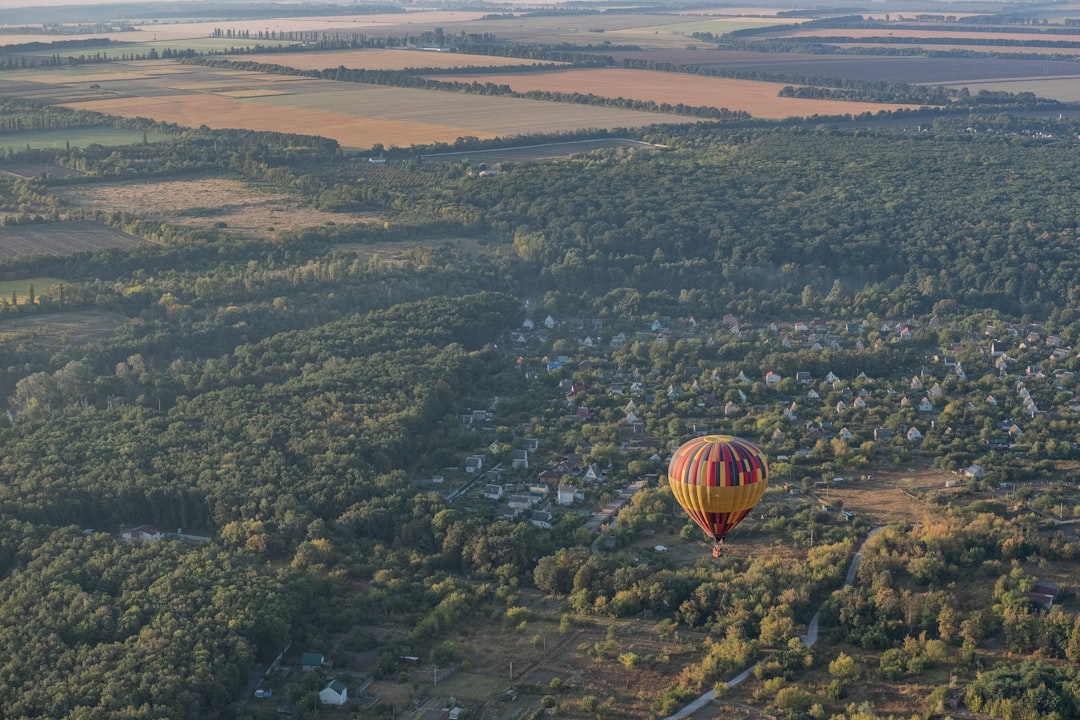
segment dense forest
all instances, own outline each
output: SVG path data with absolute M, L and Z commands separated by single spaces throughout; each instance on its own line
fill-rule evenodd
M 982 347 L 987 324 L 1080 345 L 1076 125 L 1068 119 L 1033 121 L 997 114 L 939 118 L 911 131 L 857 121 L 785 124 L 730 121 L 627 133 L 650 146 L 607 148 L 546 163 L 423 159 L 424 148 L 386 148 L 393 167 L 371 167 L 319 137 L 142 125 L 170 136 L 167 142 L 10 152 L 0 166 L 46 165 L 78 172 L 0 178 L 6 232 L 68 220 L 92 220 L 149 241 L 135 249 L 3 260 L 3 278 L 56 277 L 29 300 L 0 300 L 5 418 L 0 428 L 0 634 L 10 652 L 0 664 L 0 715 L 12 718 L 255 718 L 277 710 L 246 703 L 251 681 L 287 648 L 325 648 L 338 672 L 407 679 L 403 655 L 443 665 L 470 659 L 466 626 L 505 623 L 509 639 L 532 621 L 527 597 L 550 603 L 566 632 L 618 619 L 653 622 L 664 643 L 694 637 L 693 657 L 636 656 L 611 636 L 589 649 L 595 662 L 654 674 L 649 693 L 611 689 L 611 703 L 553 682 L 541 691 L 576 717 L 661 717 L 755 662 L 753 702 L 786 717 L 879 718 L 872 706 L 848 706 L 862 682 L 911 683 L 927 691 L 911 712 L 943 715 L 951 677 L 966 686 L 968 709 L 998 717 L 1077 718 L 1080 631 L 1073 588 L 1047 613 L 1024 600 L 1039 575 L 1071 573 L 1079 543 L 1019 503 L 1072 519 L 1080 511 L 1069 481 L 1045 488 L 1077 454 L 1067 386 L 1029 380 L 1041 414 L 1013 449 L 986 449 L 1006 417 L 1025 414 L 1013 377 L 996 374 Z M 734 554 L 716 563 L 636 558 L 632 544 L 660 532 L 692 547 L 694 537 L 659 478 L 667 452 L 702 423 L 738 431 L 766 447 L 789 484 L 811 491 L 818 479 L 913 464 L 956 470 L 981 460 L 991 471 L 952 501 L 927 500 L 921 523 L 889 522 L 868 541 L 855 584 L 843 585 L 849 561 L 874 524 L 777 492 L 745 542 L 765 552 Z M 220 176 L 285 192 L 316 208 L 363 210 L 382 222 L 323 224 L 265 239 L 232 235 L 228 226 L 180 227 L 158 217 L 72 205 L 61 192 L 74 185 Z M 647 481 L 611 530 L 613 549 L 598 550 L 577 512 L 556 517 L 550 528 L 497 517 L 493 504 L 443 491 L 435 477 L 465 488 L 464 459 L 504 464 L 502 482 L 527 487 L 548 465 L 598 508 L 634 479 Z M 969 369 L 970 384 L 940 377 L 953 399 L 922 446 L 874 442 L 873 431 L 919 423 L 917 410 L 886 405 L 947 344 Z M 767 388 L 760 379 L 769 371 L 841 374 L 843 381 L 813 385 L 825 401 L 805 417 L 819 431 L 845 397 L 875 403 L 844 442 L 808 442 L 782 414 L 808 401 L 792 380 Z M 832 347 L 783 349 L 777 326 L 815 317 L 845 326 Z M 89 126 L 109 119 L 5 102 L 0 125 Z M 118 319 L 115 330 L 81 342 L 47 340 L 49 324 L 80 312 Z M 280 687 L 286 709 L 303 718 L 318 713 L 315 681 L 293 680 Z M 1009 352 L 1033 369 L 1076 371 L 1075 353 L 1060 360 L 1018 342 Z M 121 529 L 142 523 L 183 533 L 159 542 L 127 543 Z M 627 398 L 611 390 L 615 380 L 648 388 L 635 398 L 641 428 L 627 424 Z M 1025 485 L 1024 499 L 1007 505 L 993 494 L 1002 482 Z M 810 649 L 798 639 L 819 609 L 822 644 Z M 537 442 L 530 470 L 509 463 L 531 438 Z M 609 478 L 592 485 L 569 465 L 575 458 Z M 523 323 L 548 316 L 554 328 L 525 336 Z M 391 718 L 401 709 L 384 702 L 361 712 Z M 370 671 L 354 659 L 369 649 L 378 655 Z M 894 323 L 916 329 L 902 345 Z

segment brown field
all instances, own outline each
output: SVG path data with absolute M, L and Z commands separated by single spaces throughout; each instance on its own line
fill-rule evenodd
M 303 204 L 294 197 L 281 193 L 263 192 L 239 181 L 215 178 L 211 179 L 153 182 L 143 181 L 58 188 L 58 192 L 65 201 L 84 207 L 131 212 L 161 219 L 175 225 L 208 228 L 224 221 L 230 233 L 260 236 L 331 223 L 351 223 L 377 220 L 370 216 L 347 213 L 323 212 Z
M 125 249 L 141 244 L 144 240 L 93 221 L 75 221 L 46 224 L 0 227 L 0 258 L 13 258 L 39 255 L 64 256 L 103 249 L 118 248 Z
M 126 117 L 146 117 L 158 121 L 196 127 L 204 124 L 214 129 L 241 128 L 262 131 L 319 135 L 337 140 L 342 146 L 355 148 L 370 147 L 377 143 L 387 146 L 405 146 L 438 142 L 452 142 L 461 136 L 473 136 L 483 139 L 495 137 L 500 133 L 465 127 L 454 127 L 443 124 L 363 117 L 299 108 L 280 108 L 270 112 L 243 102 L 254 98 L 237 98 L 214 95 L 151 98 L 129 98 L 71 103 L 65 103 L 70 107 Z
M 911 106 L 777 97 L 783 84 L 627 69 L 576 69 L 522 74 L 487 74 L 471 77 L 477 81 L 508 85 L 516 91 L 538 90 L 589 93 L 604 97 L 621 97 L 665 103 L 715 107 L 746 111 L 755 117 L 773 119 L 819 115 L 855 114 L 897 109 Z M 452 79 L 467 81 L 466 76 L 460 76 Z
M 374 70 L 402 70 L 410 68 L 439 68 L 498 67 L 524 65 L 547 66 L 557 66 L 563 63 L 535 61 L 518 58 L 399 49 L 359 49 L 343 51 L 278 53 L 262 56 L 266 62 L 303 70 L 318 70 L 343 66 L 351 69 L 360 68 Z M 229 59 L 244 61 L 251 56 L 238 56 Z
M 0 341 L 26 342 L 55 351 L 67 346 L 80 345 L 111 335 L 115 330 L 128 321 L 128 318 L 112 313 L 91 310 L 89 311 L 67 312 L 0 321 Z

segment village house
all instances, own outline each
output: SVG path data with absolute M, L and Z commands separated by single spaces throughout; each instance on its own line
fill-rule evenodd
M 337 678 L 326 685 L 319 693 L 319 700 L 321 704 L 340 706 L 346 703 L 348 695 L 346 684 Z

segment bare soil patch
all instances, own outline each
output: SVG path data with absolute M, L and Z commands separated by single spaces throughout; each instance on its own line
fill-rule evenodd
M 0 227 L 0 258 L 10 258 L 40 255 L 63 256 L 114 248 L 127 249 L 146 241 L 94 221 L 72 221 L 66 222 L 6 227 Z
M 778 97 L 783 84 L 629 69 L 574 69 L 522 74 L 489 74 L 462 76 L 440 76 L 441 79 L 465 82 L 477 81 L 508 85 L 516 91 L 574 92 L 612 98 L 618 97 L 676 105 L 705 106 L 747 112 L 755 117 L 774 119 L 820 115 L 856 114 L 912 107 L 908 105 L 867 103 Z
M 67 202 L 96 209 L 119 210 L 160 218 L 176 225 L 207 228 L 225 223 L 226 231 L 248 235 L 265 235 L 331 223 L 349 223 L 379 220 L 371 215 L 324 212 L 303 204 L 295 197 L 287 194 L 262 191 L 237 180 L 211 178 L 209 179 L 155 182 L 145 181 L 62 188 L 58 191 Z

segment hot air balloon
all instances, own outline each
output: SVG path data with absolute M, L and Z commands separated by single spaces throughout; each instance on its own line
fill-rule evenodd
M 691 439 L 676 450 L 669 464 L 668 477 L 673 494 L 687 514 L 714 541 L 713 556 L 721 556 L 723 541 L 761 499 L 767 486 L 768 467 L 765 455 L 756 446 L 741 438 L 724 435 L 709 435 Z

